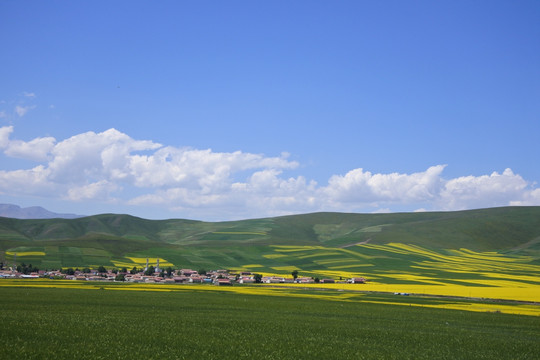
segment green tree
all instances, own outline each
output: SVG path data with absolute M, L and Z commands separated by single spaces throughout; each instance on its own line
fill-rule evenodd
M 293 270 L 295 271 L 291 271 L 293 272 L 291 273 L 294 279 L 296 280 L 298 276 L 298 272 L 297 270 Z
M 320 280 L 317 276 L 314 280 L 315 283 L 319 283 L 320 281 Z
M 86 274 L 91 272 L 90 268 L 86 267 L 81 271 Z
M 32 264 L 28 264 L 30 265 L 23 267 L 23 271 L 22 272 L 26 275 L 30 274 L 32 270 Z
M 137 267 L 134 266 L 130 271 L 131 274 L 136 274 L 140 271 L 137 269 Z
M 255 283 L 261 283 L 262 281 L 262 275 L 260 274 L 254 274 L 254 277 Z
M 173 271 L 174 270 L 170 267 L 167 267 L 166 271 L 167 275 L 168 276 L 170 277 L 172 275 Z
M 155 273 L 155 269 L 154 266 L 150 265 L 144 273 L 147 276 L 153 275 Z
M 25 274 L 29 274 L 33 272 L 38 272 L 39 270 L 36 266 L 32 266 L 32 264 L 30 264 L 25 268 L 23 269 L 23 273 Z
M 118 274 L 115 278 L 115 281 L 125 281 L 125 275 L 122 273 Z
M 123 267 L 121 270 L 122 273 L 127 273 L 128 272 L 127 267 Z
M 107 269 L 102 265 L 98 267 L 98 273 L 106 273 L 107 271 Z
M 204 269 L 199 269 L 198 272 L 200 275 L 206 275 L 207 273 L 208 272 Z

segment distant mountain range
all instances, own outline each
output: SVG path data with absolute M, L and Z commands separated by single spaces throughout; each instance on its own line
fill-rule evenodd
M 23 208 L 17 205 L 11 204 L 0 204 L 0 217 L 4 217 L 20 219 L 49 219 L 58 218 L 71 219 L 83 217 L 85 215 L 67 214 L 55 213 L 48 210 L 44 208 L 39 206 L 35 206 Z

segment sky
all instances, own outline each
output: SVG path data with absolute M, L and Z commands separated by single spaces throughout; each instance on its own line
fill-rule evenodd
M 125 213 L 150 219 L 180 218 L 219 221 L 325 211 L 375 213 L 413 211 L 447 211 L 511 205 L 540 205 L 540 2 L 536 1 L 238 1 L 77 1 L 5 0 L 0 4 L 0 203 L 45 207 L 54 212 L 83 214 Z

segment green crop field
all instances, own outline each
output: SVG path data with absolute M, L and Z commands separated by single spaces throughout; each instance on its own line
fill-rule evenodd
M 495 312 L 468 312 L 427 307 L 450 300 L 390 296 L 378 294 L 346 294 L 342 292 L 240 287 L 227 291 L 211 286 L 177 286 L 173 289 L 149 285 L 137 287 L 126 284 L 91 284 L 76 282 L 15 282 L 1 279 L 0 283 L 16 286 L 0 286 L 0 358 L 5 359 L 192 359 L 458 359 L 535 359 L 540 353 L 540 323 L 537 316 L 512 315 Z M 401 305 L 387 305 L 390 300 Z

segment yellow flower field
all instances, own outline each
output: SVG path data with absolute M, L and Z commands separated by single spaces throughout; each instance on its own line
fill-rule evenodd
M 135 266 L 138 267 L 144 267 L 146 264 L 147 258 L 131 257 L 125 257 L 130 260 L 130 262 L 119 260 L 112 260 L 113 264 L 117 267 L 125 267 L 130 268 Z M 159 263 L 160 267 L 174 267 L 175 265 L 162 258 L 159 258 Z M 148 264 L 154 266 L 156 265 L 158 258 L 148 258 Z
M 489 286 L 467 286 L 448 284 L 439 285 L 437 284 L 427 284 L 423 285 L 413 284 L 387 284 L 377 283 L 355 284 L 338 283 L 332 284 L 302 284 L 301 286 L 307 288 L 322 288 L 336 290 L 345 290 L 402 293 L 433 295 L 462 297 L 479 298 L 538 302 L 540 298 L 540 286 L 534 285 L 527 286 L 522 283 L 511 283 L 513 282 L 498 283 L 495 281 Z M 273 284 L 276 286 L 299 286 L 298 284 Z
M 32 251 L 20 252 L 16 252 L 6 251 L 6 255 L 10 255 L 12 256 L 16 255 L 17 257 L 32 256 L 45 256 L 46 254 L 45 252 L 39 251 Z

